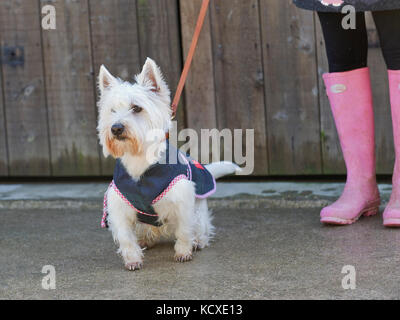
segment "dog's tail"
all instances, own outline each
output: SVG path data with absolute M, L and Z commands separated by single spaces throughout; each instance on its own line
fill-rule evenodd
M 242 170 L 239 166 L 231 162 L 225 161 L 221 161 L 223 162 L 217 162 L 209 164 L 205 166 L 207 170 L 211 173 L 214 178 L 217 179 L 226 175 L 235 174 L 239 174 Z

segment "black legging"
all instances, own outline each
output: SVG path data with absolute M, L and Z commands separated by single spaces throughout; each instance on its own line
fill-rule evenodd
M 357 13 L 356 20 L 356 29 L 343 29 L 342 22 L 344 15 L 341 13 L 319 12 L 319 16 L 325 40 L 330 72 L 343 72 L 366 67 L 368 54 L 368 39 L 364 12 Z M 400 10 L 393 10 L 389 11 L 377 11 L 372 13 L 377 29 L 385 62 L 389 70 L 400 70 Z

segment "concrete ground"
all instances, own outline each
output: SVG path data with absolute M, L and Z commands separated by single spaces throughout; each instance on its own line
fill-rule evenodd
M 193 261 L 183 264 L 173 262 L 173 243 L 166 241 L 145 253 L 145 264 L 142 270 L 134 272 L 125 271 L 109 232 L 100 228 L 101 211 L 97 208 L 88 206 L 46 207 L 52 201 L 63 199 L 60 194 L 55 198 L 56 188 L 49 188 L 47 197 L 36 189 L 42 187 L 3 185 L 0 190 L 0 299 L 400 299 L 400 230 L 383 228 L 381 215 L 362 219 L 354 225 L 343 227 L 329 227 L 319 224 L 319 213 L 321 201 L 331 201 L 344 185 L 315 186 L 315 191 L 311 187 L 292 183 L 285 186 L 259 184 L 237 189 L 248 191 L 244 195 L 242 191 L 234 192 L 235 187 L 227 184 L 226 188 L 220 185 L 220 192 L 231 192 L 212 199 L 217 230 L 215 240 L 209 248 L 196 253 Z M 56 272 L 56 290 L 44 290 L 41 284 L 44 276 L 41 272 L 44 265 L 54 265 Z M 342 286 L 342 268 L 347 265 L 354 266 L 356 273 L 356 290 L 345 290 Z M 12 200 L 6 189 L 25 190 L 25 195 L 15 193 Z M 58 205 L 78 202 L 71 194 Z M 230 203 L 229 196 L 237 198 L 236 206 L 221 207 Z M 24 204 L 30 201 L 37 201 L 35 206 L 29 208 Z M 316 190 L 324 189 L 333 194 L 318 194 Z M 387 186 L 381 186 L 382 192 L 390 193 Z M 91 199 L 97 202 L 101 201 L 100 194 Z M 290 205 L 297 201 L 305 205 L 296 206 Z M 60 190 L 66 190 L 70 188 L 60 185 Z M 255 190 L 260 194 L 255 194 L 250 191 Z M 288 202 L 288 208 L 282 208 Z

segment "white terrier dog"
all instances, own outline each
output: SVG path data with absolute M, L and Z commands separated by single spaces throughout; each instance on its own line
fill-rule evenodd
M 149 193 L 163 191 L 150 204 L 142 205 L 135 203 L 137 193 L 144 194 L 140 201 L 147 198 L 145 192 L 138 188 L 153 179 L 149 172 L 161 167 L 159 172 L 170 173 L 170 167 L 162 172 L 163 164 L 159 165 L 161 154 L 170 148 L 165 136 L 171 125 L 170 92 L 159 68 L 154 61 L 148 58 L 141 73 L 136 76 L 136 83 L 132 84 L 113 77 L 104 66 L 100 67 L 99 86 L 100 92 L 98 133 L 105 157 L 110 155 L 118 159 L 113 182 L 105 194 L 106 222 L 112 232 L 114 241 L 119 244 L 119 252 L 122 256 L 127 270 L 136 270 L 141 268 L 143 263 L 143 249 L 152 247 L 162 236 L 174 235 L 176 239 L 175 248 L 175 261 L 184 262 L 192 259 L 193 250 L 207 247 L 212 236 L 214 228 L 205 198 L 214 190 L 207 190 L 201 195 L 196 195 L 197 185 L 193 178 L 197 173 L 191 171 L 199 169 L 200 174 L 212 175 L 213 180 L 225 175 L 239 172 L 241 168 L 230 162 L 220 162 L 207 165 L 206 169 L 194 160 L 190 163 L 180 164 L 179 170 L 185 168 L 184 173 L 169 178 L 167 186 L 158 187 L 157 183 L 151 182 L 156 190 Z M 148 133 L 153 130 L 160 130 L 165 133 L 149 143 Z M 139 222 L 150 218 L 157 220 L 153 225 Z M 149 156 L 149 150 L 155 146 L 157 151 L 154 156 Z M 120 178 L 124 181 L 119 184 L 115 180 Z M 132 184 L 135 190 L 128 190 Z M 126 193 L 122 192 L 123 186 Z

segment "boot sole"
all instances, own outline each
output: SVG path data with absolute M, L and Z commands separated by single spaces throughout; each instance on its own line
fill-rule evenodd
M 379 204 L 374 204 L 374 206 L 363 210 L 358 214 L 356 218 L 352 219 L 345 219 L 334 217 L 325 217 L 320 220 L 323 224 L 338 225 L 349 225 L 354 223 L 359 220 L 360 216 L 364 216 L 368 217 L 376 215 L 379 211 Z
M 394 219 L 385 219 L 384 222 L 384 226 L 387 227 L 400 227 L 400 219 L 392 218 Z

